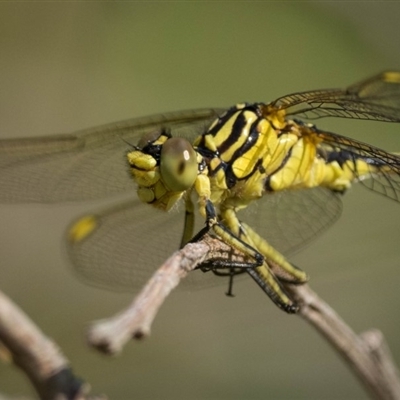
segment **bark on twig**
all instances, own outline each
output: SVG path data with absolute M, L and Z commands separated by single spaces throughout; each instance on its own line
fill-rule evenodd
M 187 245 L 171 257 L 159 268 L 145 287 L 134 300 L 128 308 L 110 319 L 95 322 L 91 327 L 88 334 L 88 340 L 91 345 L 106 353 L 113 354 L 119 352 L 130 338 L 140 339 L 150 334 L 150 327 L 160 307 L 168 295 L 189 272 L 208 260 L 219 258 L 225 254 L 240 260 L 241 254 L 217 239 L 206 236 L 202 241 Z M 397 368 L 392 359 L 382 334 L 376 330 L 372 330 L 357 336 L 351 329 L 336 313 L 330 306 L 323 301 L 306 285 L 286 285 L 287 289 L 300 306 L 299 315 L 320 332 L 341 355 L 372 397 L 381 400 L 400 400 L 400 382 Z
M 149 335 L 152 323 L 159 309 L 169 294 L 190 271 L 212 260 L 227 258 L 240 262 L 247 261 L 243 255 L 217 239 L 206 235 L 200 242 L 189 244 L 171 256 L 157 271 L 129 307 L 112 318 L 94 323 L 89 331 L 88 340 L 91 345 L 106 353 L 113 354 L 119 352 L 131 338 L 139 339 Z M 399 374 L 381 332 L 373 329 L 357 336 L 336 313 L 333 309 L 314 293 L 308 285 L 292 285 L 286 284 L 286 288 L 300 306 L 299 315 L 317 329 L 340 354 L 373 398 L 381 400 L 400 400 L 400 387 Z M 22 369 L 29 378 L 42 399 L 88 399 L 86 386 L 73 375 L 66 359 L 55 344 L 41 333 L 23 312 L 4 295 L 0 291 L 0 339 L 12 356 L 13 362 Z
M 381 332 L 375 329 L 357 335 L 340 317 L 334 310 L 306 285 L 297 286 L 289 285 L 286 286 L 300 306 L 299 314 L 325 337 L 330 344 L 335 348 L 348 364 L 351 369 L 369 392 L 374 399 L 400 399 L 400 386 L 399 373 L 397 367 L 394 363 L 388 347 Z
M 22 310 L 11 301 L 7 296 L 0 292 L 0 341 L 8 351 L 11 359 L 27 376 L 35 388 L 41 399 L 74 400 L 90 399 L 87 395 L 88 386 L 79 379 L 73 375 L 68 362 L 54 342 L 44 335 L 32 321 L 24 314 Z
M 118 353 L 130 338 L 140 339 L 149 335 L 151 325 L 159 309 L 169 294 L 189 272 L 210 260 L 234 257 L 238 262 L 247 259 L 241 253 L 233 251 L 228 245 L 207 235 L 200 242 L 187 244 L 184 248 L 174 253 L 155 273 L 143 289 L 137 296 L 129 307 L 111 318 L 95 322 L 88 331 L 88 343 L 105 353 L 112 354 Z

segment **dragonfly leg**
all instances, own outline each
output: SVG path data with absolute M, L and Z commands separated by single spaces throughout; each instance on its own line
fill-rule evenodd
M 197 240 L 212 228 L 216 235 L 226 243 L 253 259 L 256 262 L 242 263 L 236 263 L 229 260 L 214 260 L 211 265 L 207 270 L 211 270 L 217 275 L 228 275 L 230 279 L 228 291 L 227 295 L 232 295 L 232 290 L 233 276 L 242 272 L 247 272 L 265 292 L 277 306 L 289 313 L 294 313 L 298 311 L 298 307 L 289 297 L 285 292 L 281 285 L 266 261 L 264 255 L 259 252 L 253 244 L 253 241 L 242 226 L 235 213 L 231 214 L 223 213 L 224 222 L 228 222 L 229 228 L 228 228 L 218 220 L 212 203 L 209 200 L 206 205 L 207 223 L 207 227 L 196 236 Z M 221 268 L 229 268 L 228 273 L 221 272 Z M 245 268 L 243 271 L 237 268 Z M 230 217 L 229 222 L 226 217 Z
M 305 272 L 287 261 L 285 257 L 280 253 L 264 239 L 259 235 L 247 224 L 238 220 L 236 213 L 232 208 L 226 208 L 222 210 L 222 219 L 229 229 L 231 231 L 244 242 L 260 253 L 263 257 L 271 270 L 277 278 L 283 282 L 286 282 L 294 284 L 301 284 L 307 282 L 308 278 Z
M 206 226 L 191 239 L 190 242 L 196 242 L 202 239 L 203 236 L 211 230 L 224 242 L 229 244 L 241 252 L 250 259 L 255 261 L 244 260 L 242 261 L 235 261 L 227 255 L 229 257 L 216 257 L 207 265 L 212 267 L 204 267 L 203 270 L 211 270 L 227 268 L 232 269 L 236 269 L 251 268 L 262 265 L 264 258 L 258 251 L 237 237 L 228 229 L 224 225 L 220 223 L 217 217 L 214 206 L 210 200 L 207 200 L 205 209 L 206 211 Z M 241 270 L 235 272 L 235 274 L 241 273 Z
M 298 312 L 299 308 L 297 304 L 291 300 L 279 282 L 279 281 L 265 263 L 260 267 L 253 268 L 248 269 L 247 272 L 277 306 L 286 312 L 291 314 Z
M 193 202 L 191 198 L 191 193 L 192 192 L 188 191 L 185 195 L 185 211 L 184 228 L 181 240 L 180 248 L 182 248 L 185 244 L 189 242 L 193 235 L 195 220 L 194 207 Z
M 285 258 L 279 253 L 254 231 L 247 225 L 238 220 L 236 213 L 232 208 L 223 208 L 221 211 L 221 217 L 223 221 L 228 227 L 230 232 L 237 237 L 240 241 L 245 243 L 264 257 L 262 265 L 252 268 L 248 268 L 246 271 L 257 283 L 274 302 L 277 305 L 288 313 L 294 313 L 298 311 L 298 307 L 289 297 L 280 283 L 282 281 L 293 283 L 303 283 L 308 279 L 304 272 L 287 262 Z
M 215 275 L 222 277 L 228 277 L 229 279 L 227 295 L 233 298 L 233 280 L 235 276 L 246 272 L 250 268 L 254 268 L 263 264 L 263 257 L 257 252 L 239 239 L 232 235 L 223 225 L 219 223 L 216 214 L 213 204 L 208 200 L 205 207 L 206 213 L 206 226 L 197 234 L 193 238 L 190 242 L 195 242 L 201 240 L 203 236 L 211 230 L 213 230 L 219 238 L 228 242 L 233 248 L 241 250 L 245 257 L 239 260 L 236 255 L 228 251 L 223 253 L 218 252 L 205 264 L 203 264 L 198 268 L 204 272 L 212 271 Z M 236 243 L 232 245 L 232 239 Z

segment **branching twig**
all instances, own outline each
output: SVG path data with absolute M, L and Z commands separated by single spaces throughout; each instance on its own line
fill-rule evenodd
M 0 341 L 9 352 L 12 360 L 28 377 L 38 393 L 41 399 L 74 400 L 81 400 L 90 398 L 85 394 L 88 390 L 88 386 L 82 383 L 82 381 L 74 376 L 70 368 L 67 360 L 56 345 L 38 329 L 36 325 L 6 296 L 0 292 Z
M 135 300 L 126 310 L 111 318 L 97 322 L 91 327 L 88 337 L 90 344 L 107 353 L 118 353 L 131 337 L 138 339 L 149 335 L 152 321 L 168 295 L 189 272 L 207 261 L 229 257 L 230 260 L 243 261 L 244 257 L 224 243 L 207 235 L 199 242 L 187 245 L 168 259 L 158 270 Z M 300 306 L 299 314 L 319 331 L 343 357 L 373 398 L 389 400 L 400 399 L 400 383 L 397 369 L 392 359 L 382 334 L 375 329 L 357 336 L 342 319 L 306 285 L 285 285 L 287 289 Z M 25 314 L 4 295 L 0 292 L 0 340 L 10 352 L 14 363 L 20 367 L 30 379 L 42 399 L 85 399 L 86 387 L 72 373 L 67 361 L 55 344 L 41 333 Z
M 139 339 L 150 334 L 150 327 L 160 307 L 168 295 L 189 272 L 203 263 L 229 253 L 229 257 L 235 256 L 239 260 L 242 255 L 217 239 L 207 236 L 197 243 L 187 245 L 181 250 L 177 252 L 162 265 L 128 308 L 112 318 L 94 323 L 89 331 L 88 338 L 90 344 L 104 352 L 113 354 L 119 352 L 127 341 L 131 338 Z M 373 330 L 358 336 L 344 322 L 341 318 L 306 285 L 287 285 L 286 288 L 300 305 L 300 310 L 299 314 L 317 329 L 343 357 L 360 380 L 374 398 L 389 400 L 400 399 L 400 383 L 397 369 L 391 358 L 389 351 L 380 332 Z

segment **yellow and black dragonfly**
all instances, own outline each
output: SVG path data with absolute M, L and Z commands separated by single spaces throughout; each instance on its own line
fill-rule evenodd
M 79 219 L 67 230 L 68 250 L 76 271 L 89 283 L 110 288 L 132 289 L 141 286 L 154 270 L 173 250 L 191 240 L 199 240 L 203 233 L 210 230 L 224 241 L 248 255 L 254 262 L 244 265 L 218 261 L 201 269 L 229 278 L 230 286 L 234 276 L 244 272 L 250 275 L 277 305 L 287 312 L 296 312 L 298 308 L 282 286 L 281 282 L 302 283 L 307 281 L 306 274 L 287 260 L 285 256 L 302 247 L 333 223 L 340 216 L 341 205 L 340 197 L 355 181 L 400 203 L 400 156 L 364 143 L 320 129 L 297 118 L 314 119 L 325 117 L 336 117 L 393 122 L 400 122 L 400 72 L 387 71 L 344 89 L 314 90 L 287 95 L 269 103 L 239 104 L 227 110 L 203 109 L 163 114 L 130 120 L 64 135 L 22 139 L 0 140 L 0 201 L 6 203 L 29 202 L 62 202 L 93 199 L 130 191 L 130 197 L 125 203 Z

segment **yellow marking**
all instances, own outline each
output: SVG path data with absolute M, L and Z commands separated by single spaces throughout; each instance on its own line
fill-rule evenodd
M 83 240 L 87 238 L 98 226 L 97 217 L 93 215 L 89 215 L 82 218 L 75 223 L 70 229 L 68 233 L 68 237 L 70 241 L 75 243 Z
M 197 193 L 199 197 L 199 209 L 200 213 L 203 217 L 207 217 L 206 216 L 205 208 L 206 202 L 209 198 L 210 200 L 211 194 L 210 179 L 204 174 L 199 174 L 196 179 L 194 186 L 195 190 Z
M 158 172 L 154 171 L 144 171 L 133 169 L 131 171 L 133 175 L 138 186 L 150 187 L 155 185 L 160 179 L 160 175 Z
M 222 145 L 224 141 L 228 139 L 231 135 L 233 126 L 240 112 L 236 112 L 222 127 L 218 132 L 218 134 L 213 138 L 217 148 Z M 219 155 L 224 162 L 229 162 L 232 156 L 233 152 L 232 148 L 238 149 L 237 142 L 240 142 L 240 147 L 243 143 L 243 139 L 241 135 L 236 142 L 236 148 L 234 143 L 223 153 Z
M 214 119 L 210 126 L 208 127 L 208 131 L 214 130 L 212 129 L 220 122 L 220 118 L 224 118 L 222 117 L 227 113 L 225 112 L 218 118 Z M 201 137 L 202 139 L 201 134 L 196 140 L 194 143 L 195 147 L 201 139 Z
M 388 71 L 383 74 L 383 81 L 391 83 L 400 83 L 400 75 L 398 72 L 394 72 Z
M 245 180 L 238 183 L 232 191 L 235 196 L 227 200 L 229 205 L 236 209 L 240 209 L 246 207 L 251 201 L 262 197 L 264 190 L 264 185 L 263 185 L 265 174 L 257 171 L 249 178 Z
M 217 149 L 213 136 L 209 134 L 205 135 L 205 144 L 206 148 L 207 148 L 214 152 L 217 152 Z
M 278 160 L 271 164 L 272 160 L 271 159 L 270 149 L 277 148 L 279 142 L 278 141 L 277 134 L 268 121 L 262 119 L 258 124 L 257 128 L 260 133 L 257 142 L 244 154 L 233 162 L 232 167 L 234 174 L 238 179 L 242 179 L 249 175 L 253 170 L 257 162 L 261 157 L 263 160 L 263 165 L 266 170 L 272 167 L 272 171 L 278 167 L 281 163 L 277 163 Z M 283 161 L 284 154 L 282 154 L 282 159 Z
M 155 198 L 158 199 L 159 199 L 164 196 L 168 193 L 168 191 L 162 181 L 158 181 L 154 186 L 154 190 Z
M 298 142 L 298 138 L 295 134 L 288 133 L 286 134 L 282 134 L 276 141 L 274 146 L 269 148 L 269 157 L 266 157 L 263 161 L 263 165 L 266 171 L 267 175 L 271 175 L 275 171 L 281 166 L 290 149 Z
M 229 118 L 223 125 L 216 135 L 212 137 L 217 147 L 228 138 L 231 134 L 233 125 L 236 120 L 237 116 L 240 112 L 238 111 Z
M 151 142 L 155 145 L 161 145 L 165 143 L 169 138 L 169 137 L 163 134 L 161 135 L 160 135 L 158 139 L 153 142 Z
M 327 164 L 320 165 L 321 172 L 319 172 L 319 179 L 315 181 L 315 186 L 320 185 L 326 186 L 332 189 L 341 191 L 350 187 L 352 183 L 356 178 L 359 179 L 368 178 L 374 172 L 380 172 L 380 168 L 375 168 L 362 160 L 356 160 L 355 164 L 352 160 L 347 160 L 341 168 L 337 161 Z M 355 172 L 355 171 L 357 171 L 357 176 Z
M 268 104 L 262 107 L 262 114 L 270 123 L 271 121 L 272 126 L 277 129 L 282 129 L 287 125 L 286 116 L 286 110 L 282 109 L 282 110 L 275 108 L 275 105 Z
M 209 166 L 212 171 L 215 171 L 220 164 L 221 164 L 221 160 L 219 158 L 215 157 L 216 158 L 211 159 Z
M 227 189 L 225 173 L 223 169 L 221 168 L 220 167 L 216 173 L 214 171 L 220 166 L 221 162 L 222 161 L 218 158 L 213 158 L 210 163 L 210 170 L 213 171 L 213 176 L 209 179 L 213 182 L 211 184 L 212 190 L 225 189 Z
M 251 171 L 249 167 L 251 167 L 250 163 L 251 163 L 252 159 L 245 154 L 234 161 L 232 165 L 232 170 L 234 174 L 238 179 L 242 179 L 246 177 Z
M 225 189 L 219 189 L 221 190 L 215 189 L 213 189 L 211 193 L 210 200 L 215 204 L 219 204 L 223 202 L 228 198 L 229 198 L 229 191 Z
M 148 170 L 152 169 L 156 167 L 156 160 L 151 156 L 143 153 L 139 151 L 132 151 L 134 152 L 129 152 L 127 155 L 129 164 L 143 170 Z
M 313 143 L 309 143 L 306 138 L 302 138 L 293 146 L 291 155 L 288 161 L 282 170 L 283 174 L 285 175 L 287 187 L 301 185 L 307 181 L 307 175 L 315 157 L 316 149 Z M 289 177 L 285 172 L 289 173 Z
M 246 103 L 237 103 L 235 106 L 236 109 L 241 110 L 245 108 L 246 107 Z
M 290 157 L 281 169 L 271 176 L 270 185 L 273 190 L 282 190 L 288 188 L 301 188 L 313 186 L 313 180 L 315 177 L 311 172 L 311 168 L 314 164 L 316 155 L 316 147 L 313 141 L 306 136 L 297 141 L 297 143 L 292 147 L 292 151 Z

